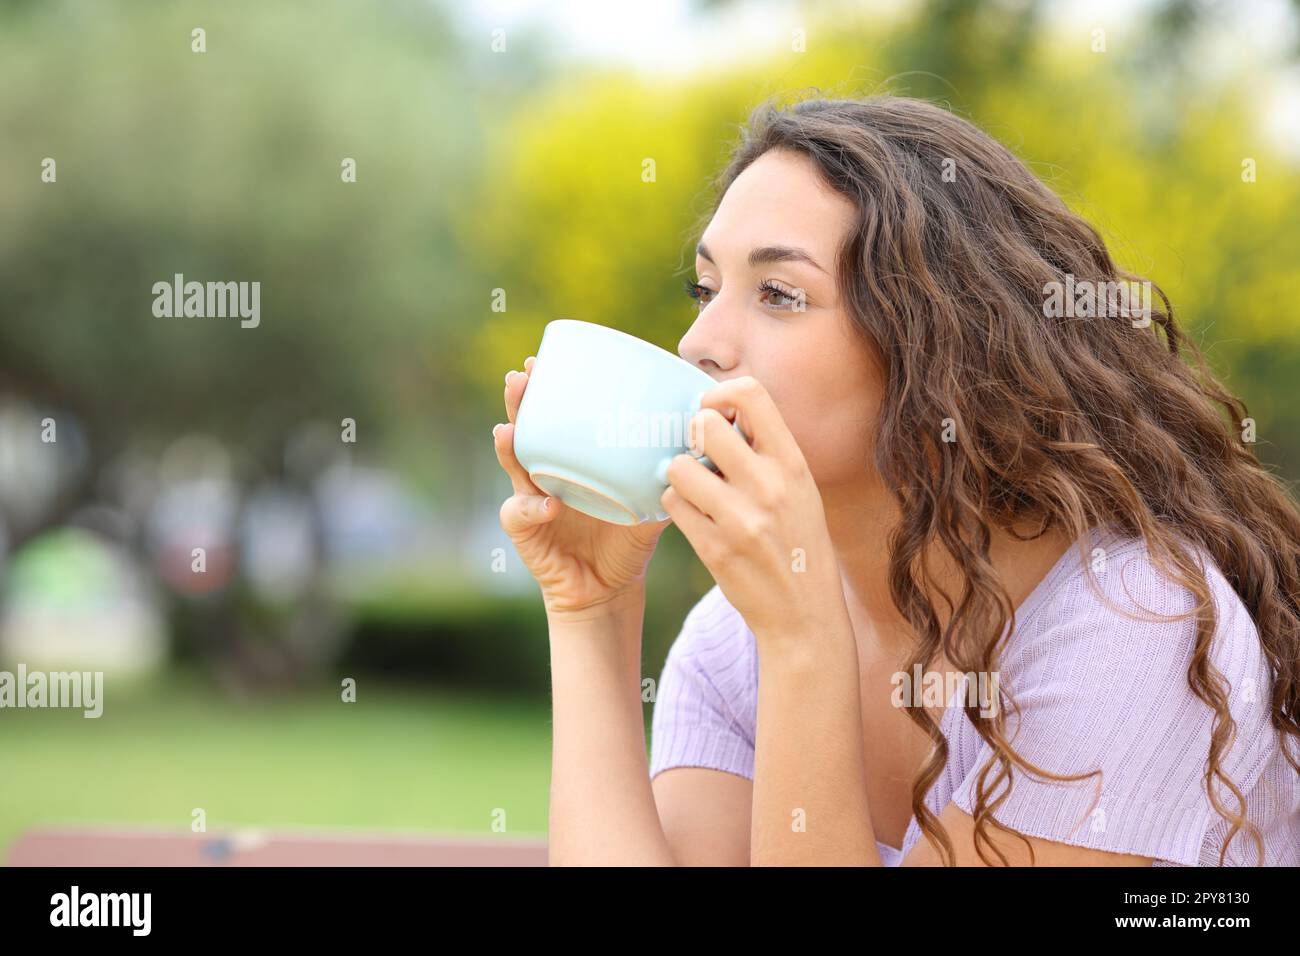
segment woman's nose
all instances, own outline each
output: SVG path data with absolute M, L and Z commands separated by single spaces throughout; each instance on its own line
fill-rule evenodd
M 702 309 L 691 326 L 679 341 L 678 352 L 682 358 L 715 377 L 720 373 L 735 367 L 738 357 L 736 346 L 724 332 L 726 326 L 720 321 L 723 317 L 718 307 L 720 303 L 716 300 Z

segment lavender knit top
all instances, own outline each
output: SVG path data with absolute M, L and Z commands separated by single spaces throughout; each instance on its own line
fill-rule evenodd
M 1189 689 L 1187 675 L 1195 644 L 1196 616 L 1173 622 L 1150 622 L 1144 613 L 1175 616 L 1195 608 L 1194 595 L 1159 572 L 1140 537 L 1123 537 L 1111 529 L 1092 528 L 1085 536 L 1093 574 L 1080 562 L 1079 541 L 1066 552 L 1016 611 L 1016 627 L 1000 653 L 998 684 L 1020 706 L 1020 716 L 1004 705 L 1007 732 L 1016 751 L 1033 764 L 1061 775 L 1101 770 L 1103 774 L 1071 782 L 1039 781 L 1014 768 L 1010 796 L 993 814 L 998 821 L 1026 835 L 1078 846 L 1151 857 L 1156 865 L 1217 866 L 1219 850 L 1230 825 L 1212 807 L 1204 782 L 1214 712 Z M 716 585 L 691 610 L 665 661 L 653 713 L 649 775 L 677 767 L 707 767 L 753 779 L 758 673 L 757 646 L 743 619 Z M 1300 865 L 1300 777 L 1288 762 L 1269 718 L 1270 676 L 1254 622 L 1209 554 L 1194 548 L 1214 597 L 1218 621 L 1210 658 L 1230 686 L 1229 703 L 1237 734 L 1220 765 L 1245 796 L 1246 815 L 1262 832 L 1266 865 Z M 977 774 L 993 755 L 961 708 L 964 686 L 950 700 L 940 725 L 949 747 L 948 763 L 927 794 L 927 805 L 937 816 L 950 801 L 972 814 Z M 901 848 L 878 843 L 884 865 L 897 867 L 922 835 L 913 816 Z M 1228 850 L 1227 865 L 1256 865 L 1255 842 L 1239 831 Z M 1221 802 L 1231 812 L 1239 806 L 1230 791 L 1218 784 Z

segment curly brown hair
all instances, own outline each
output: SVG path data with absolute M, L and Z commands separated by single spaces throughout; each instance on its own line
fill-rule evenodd
M 1300 772 L 1286 738 L 1300 735 L 1300 515 L 1284 484 L 1236 437 L 1249 412 L 1214 376 L 1197 346 L 1176 323 L 1168 297 L 1154 284 L 1148 324 L 1113 315 L 1084 321 L 1051 317 L 1043 306 L 1049 282 L 1133 283 L 1147 281 L 1116 266 L 1101 236 L 1004 147 L 968 121 L 926 101 L 881 95 L 862 99 L 806 98 L 785 107 L 769 100 L 754 109 L 729 162 L 714 183 L 717 203 L 738 174 L 769 149 L 793 150 L 812 159 L 827 184 L 854 203 L 857 215 L 838 254 L 837 281 L 850 317 L 888 374 L 875 447 L 875 465 L 903 515 L 889 539 L 891 599 L 919 636 L 907 669 L 928 664 L 939 650 L 961 672 L 996 672 L 999 637 L 1015 625 L 1015 608 L 989 558 L 990 521 L 1009 531 L 1027 521 L 1079 537 L 1098 523 L 1143 536 L 1155 563 L 1196 595 L 1197 635 L 1188 684 L 1215 714 L 1204 784 L 1214 807 L 1231 825 L 1218 858 L 1221 866 L 1233 837 L 1244 829 L 1264 855 L 1258 827 L 1246 818 L 1244 796 L 1219 765 L 1236 734 L 1225 680 L 1209 659 L 1217 618 L 1206 577 L 1177 542 L 1190 542 L 1208 551 L 1252 616 L 1271 674 L 1270 718 L 1289 763 Z M 997 756 L 977 781 L 974 818 L 976 850 L 987 864 L 986 846 L 1008 863 L 988 835 L 988 823 L 1011 833 L 991 815 L 1010 793 L 1013 766 L 1042 778 L 1079 780 L 1045 772 L 1016 755 L 1006 739 L 1004 706 L 988 717 L 968 703 L 965 713 Z M 925 707 L 908 712 L 936 746 L 913 785 L 912 808 L 923 834 L 953 866 L 952 842 L 923 799 L 948 761 L 947 741 Z M 962 596 L 943 628 L 927 590 L 935 585 L 922 558 L 937 539 L 952 556 L 965 578 Z M 1234 794 L 1237 809 L 1225 808 L 1214 780 Z M 960 440 L 940 441 L 940 423 L 947 419 Z

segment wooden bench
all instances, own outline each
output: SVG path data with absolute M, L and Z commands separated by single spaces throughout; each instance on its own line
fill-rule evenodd
M 239 829 L 200 833 L 160 829 L 95 827 L 91 828 L 38 828 L 27 831 L 11 844 L 5 864 L 12 866 L 403 866 L 547 866 L 547 841 L 542 837 L 497 836 L 493 837 L 448 835 Z

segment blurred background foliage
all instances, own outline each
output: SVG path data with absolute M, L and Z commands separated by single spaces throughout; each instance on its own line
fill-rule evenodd
M 1134 1 L 1097 18 L 1107 45 L 1099 52 L 1086 13 L 1062 21 L 1063 4 L 1027 0 L 798 5 L 711 2 L 674 7 L 683 27 L 724 50 L 737 8 L 769 10 L 770 43 L 678 71 L 573 56 L 563 44 L 568 6 L 506 32 L 506 50 L 493 50 L 492 19 L 427 1 L 149 4 L 125 0 L 0 1 L 0 654 L 118 670 L 129 701 L 96 722 L 24 714 L 21 738 L 0 728 L 0 758 L 18 776 L 47 774 L 50 754 L 99 753 L 91 776 L 51 803 L 29 787 L 0 789 L 0 847 L 23 826 L 56 818 L 188 821 L 189 807 L 215 803 L 214 819 L 488 829 L 491 809 L 512 799 L 526 830 L 545 827 L 547 649 L 541 605 L 495 515 L 510 488 L 489 447 L 505 373 L 535 351 L 546 321 L 563 316 L 615 325 L 674 351 L 694 312 L 681 290 L 717 175 L 750 109 L 764 98 L 896 92 L 941 101 L 1001 139 L 1106 235 L 1120 263 L 1158 282 L 1258 422 L 1258 456 L 1290 480 L 1300 479 L 1300 229 L 1300 157 L 1273 133 L 1268 97 L 1297 59 L 1295 4 L 1260 3 L 1260 23 L 1285 23 L 1291 37 L 1275 60 L 1217 41 L 1252 24 L 1254 4 Z M 644 674 L 655 678 L 686 611 L 712 583 L 678 533 L 669 531 L 651 568 Z M 178 273 L 197 281 L 260 281 L 261 326 L 243 330 L 236 319 L 156 319 L 151 286 Z M 212 781 L 236 775 L 244 737 L 258 739 L 248 777 L 257 794 L 316 758 L 348 777 L 302 801 L 238 798 Z M 356 675 L 385 704 L 360 724 L 318 715 L 337 711 L 338 680 Z M 65 645 L 70 620 L 91 631 L 114 622 L 112 656 Z M 190 545 L 202 539 L 218 562 L 200 585 L 189 575 Z M 85 575 L 88 548 L 130 573 Z M 172 759 L 196 745 L 211 749 L 206 762 Z M 57 160 L 57 184 L 40 182 L 43 158 Z M 57 444 L 40 442 L 45 417 L 59 423 Z M 205 28 L 207 53 L 191 52 L 193 28 Z M 357 183 L 341 181 L 343 159 L 356 159 Z M 356 443 L 340 441 L 343 419 L 356 421 Z M 806 49 L 792 50 L 792 29 L 805 30 Z M 339 746 L 311 745 L 315 726 Z M 1242 182 L 1248 156 L 1258 181 Z

